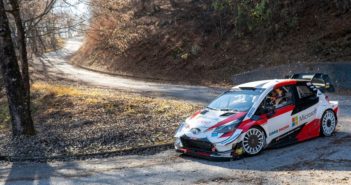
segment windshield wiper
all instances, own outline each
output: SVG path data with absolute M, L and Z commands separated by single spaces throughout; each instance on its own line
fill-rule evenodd
M 234 112 L 235 113 L 240 111 L 236 109 L 235 109 L 220 109 L 220 111 Z
M 219 110 L 211 107 L 210 107 L 207 106 L 206 108 L 212 110 Z

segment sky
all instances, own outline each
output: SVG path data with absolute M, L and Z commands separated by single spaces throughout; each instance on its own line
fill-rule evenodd
M 89 9 L 89 8 L 86 2 L 91 1 L 89 0 L 58 0 L 56 3 L 54 8 L 53 11 L 69 13 L 69 14 L 73 15 L 73 16 L 75 20 L 75 24 L 89 25 L 90 14 Z M 78 34 L 82 31 L 78 29 L 76 33 L 77 34 Z M 75 34 L 72 31 L 74 30 L 71 30 L 70 34 L 71 33 Z M 78 27 L 81 28 L 83 27 Z
M 71 13 L 77 16 L 78 17 L 85 17 L 85 19 L 89 19 L 90 15 L 88 6 L 86 5 L 89 0 L 66 0 L 71 6 L 68 5 L 62 2 L 64 2 L 63 0 L 59 0 L 57 4 L 57 6 L 60 6 L 62 3 L 64 7 L 60 7 L 60 9 L 63 8 L 63 10 Z

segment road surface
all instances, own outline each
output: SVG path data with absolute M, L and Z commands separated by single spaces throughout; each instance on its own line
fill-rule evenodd
M 139 156 L 135 155 L 79 161 L 34 163 L 17 162 L 13 163 L 0 162 L 0 184 L 23 184 L 27 185 L 36 184 L 300 184 L 351 184 L 351 127 L 351 97 L 334 95 L 331 99 L 340 101 L 340 119 L 336 134 L 329 138 L 318 138 L 302 143 L 278 149 L 266 150 L 260 155 L 235 161 L 221 162 L 214 162 L 182 156 L 171 150 L 165 151 L 158 154 Z M 50 78 L 56 75 L 64 74 L 64 77 L 75 82 L 83 83 L 111 88 L 116 88 L 125 90 L 155 92 L 163 95 L 192 101 L 205 102 L 219 91 L 204 87 L 186 86 L 145 82 L 106 75 L 80 69 L 67 64 L 65 59 L 67 55 L 71 53 L 79 47 L 79 41 L 69 41 L 66 50 L 48 54 L 46 58 L 34 65 L 35 70 L 45 72 Z
M 180 156 L 171 150 L 166 151 L 155 155 L 137 156 L 125 156 L 102 159 L 97 159 L 81 161 L 36 163 L 7 163 L 1 164 L 0 171 L 0 184 L 117 184 L 218 184 L 328 184 L 351 184 L 351 156 L 349 152 L 351 151 L 351 131 L 350 127 L 351 119 L 351 104 L 350 99 L 346 100 L 341 97 L 337 97 L 342 99 L 340 124 L 336 135 L 330 138 L 320 138 L 283 148 L 264 151 L 261 155 L 234 161 L 222 162 L 214 162 L 186 157 Z
M 140 80 L 133 79 L 120 76 L 114 76 L 95 72 L 80 68 L 72 65 L 67 62 L 67 58 L 76 51 L 78 50 L 82 43 L 81 39 L 73 39 L 67 41 L 63 49 L 48 53 L 43 57 L 37 60 L 36 59 L 32 65 L 35 75 L 40 74 L 41 78 L 51 79 L 55 80 L 63 78 L 71 80 L 75 83 L 79 83 L 92 86 L 125 90 L 155 95 L 160 96 L 171 97 L 184 100 L 203 103 L 208 102 L 225 89 L 215 89 L 202 86 L 178 85 L 163 83 L 147 82 Z

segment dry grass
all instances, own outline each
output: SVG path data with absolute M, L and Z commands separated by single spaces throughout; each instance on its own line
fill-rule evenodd
M 12 139 L 10 135 L 9 121 L 4 119 L 0 120 L 3 129 L 0 129 L 0 153 L 3 154 L 21 156 L 42 156 L 80 154 L 114 151 L 116 150 L 132 148 L 140 146 L 148 146 L 172 142 L 174 133 L 180 121 L 199 108 L 199 106 L 180 101 L 146 97 L 137 94 L 118 91 L 62 85 L 57 85 L 41 82 L 37 82 L 32 85 L 32 99 L 33 117 L 38 134 L 30 139 L 21 137 Z M 9 118 L 5 108 L 0 107 L 0 116 L 3 118 Z M 4 98 L 0 100 L 1 105 L 7 104 Z
M 99 104 L 104 104 L 104 109 L 111 112 L 115 111 L 119 112 L 121 116 L 136 115 L 142 115 L 148 113 L 165 117 L 171 117 L 178 116 L 180 112 L 183 115 L 188 113 L 194 109 L 194 105 L 180 101 L 168 100 L 156 98 L 143 97 L 137 94 L 129 93 L 124 92 L 90 88 L 82 88 L 70 86 L 62 85 L 54 85 L 46 83 L 36 83 L 32 85 L 32 89 L 35 95 L 43 96 L 63 97 L 71 100 L 76 104 L 82 106 L 89 106 Z M 34 99 L 35 105 L 37 106 L 41 106 L 40 100 Z

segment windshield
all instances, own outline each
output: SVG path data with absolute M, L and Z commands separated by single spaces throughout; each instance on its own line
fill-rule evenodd
M 207 108 L 214 109 L 224 111 L 233 111 L 244 112 L 248 111 L 251 108 L 253 104 L 259 97 L 263 91 L 263 89 L 255 89 L 245 90 L 237 89 L 239 90 L 235 90 L 229 91 L 220 96 L 207 106 L 209 107 Z

